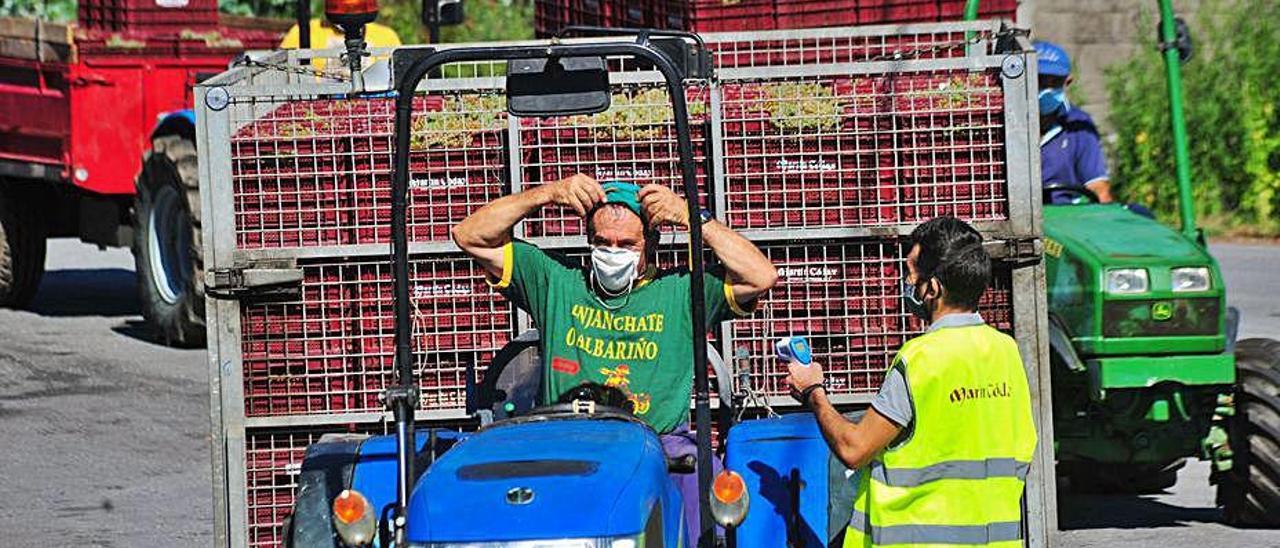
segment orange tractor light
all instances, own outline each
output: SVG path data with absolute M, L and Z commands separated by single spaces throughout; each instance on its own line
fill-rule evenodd
M 346 545 L 357 547 L 371 545 L 376 535 L 376 522 L 374 518 L 374 512 L 368 500 L 358 491 L 348 489 L 343 491 L 334 499 L 332 508 L 333 526 L 338 535 Z
M 344 490 L 335 499 L 333 505 L 333 512 L 336 519 L 345 524 L 351 524 L 360 520 L 368 510 L 369 503 L 359 492 L 351 490 Z
M 736 472 L 726 469 L 715 477 L 710 495 L 710 507 L 712 515 L 716 522 L 724 527 L 737 527 L 745 518 L 749 508 L 750 498 L 743 478 Z
M 377 0 L 325 0 L 325 11 L 326 17 L 332 19 L 336 16 L 373 15 L 378 12 L 378 7 Z

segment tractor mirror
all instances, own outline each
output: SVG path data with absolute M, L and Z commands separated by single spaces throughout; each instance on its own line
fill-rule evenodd
M 609 108 L 611 99 L 608 75 L 604 60 L 599 57 L 563 57 L 557 58 L 511 60 L 507 64 L 507 111 L 514 116 L 543 117 L 599 113 Z
M 422 7 L 422 24 L 429 26 L 448 26 L 460 24 L 464 21 L 464 14 L 462 0 L 423 0 Z

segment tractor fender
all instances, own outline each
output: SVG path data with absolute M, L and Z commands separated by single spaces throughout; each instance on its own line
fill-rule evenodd
M 293 512 L 288 523 L 285 546 L 337 546 L 331 519 L 331 501 L 350 486 L 354 468 L 359 457 L 360 445 L 367 439 L 368 435 L 326 435 L 308 449 L 299 473 Z
M 194 112 L 191 108 L 163 113 L 159 116 L 156 124 L 151 133 L 151 139 L 169 135 L 179 135 L 195 143 L 195 130 L 196 120 Z
M 1049 349 L 1052 358 L 1057 358 L 1069 371 L 1081 373 L 1086 371 L 1086 366 L 1077 353 L 1071 341 L 1070 333 L 1064 322 L 1056 315 L 1051 312 L 1048 317 L 1049 321 Z
M 379 519 L 387 508 L 395 503 L 397 482 L 396 439 L 394 435 L 371 436 L 364 434 L 326 434 L 308 449 L 299 473 L 293 511 L 288 522 L 285 546 L 328 547 L 338 548 L 339 544 L 332 524 L 332 502 L 343 490 L 352 489 L 361 493 L 374 509 Z M 436 456 L 446 451 L 469 434 L 443 429 L 423 429 L 415 432 L 416 451 L 415 470 L 419 476 L 431 465 Z

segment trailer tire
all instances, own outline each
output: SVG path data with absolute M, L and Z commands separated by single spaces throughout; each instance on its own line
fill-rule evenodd
M 46 251 L 46 230 L 43 219 L 38 215 L 38 208 L 23 205 L 17 194 L 0 192 L 0 307 L 22 308 L 30 304 L 39 286 L 44 270 Z
M 1235 347 L 1237 374 L 1236 392 L 1234 397 L 1235 411 L 1230 423 L 1229 444 L 1233 454 L 1231 470 L 1219 475 L 1217 502 L 1223 506 L 1226 521 L 1237 526 L 1268 527 L 1280 526 L 1280 341 L 1256 338 L 1239 341 Z
M 204 277 L 198 171 L 196 148 L 191 140 L 178 135 L 154 137 L 152 150 L 144 156 L 143 167 L 136 181 L 134 242 L 132 249 L 135 260 L 140 303 L 144 317 L 166 345 L 195 348 L 205 344 Z

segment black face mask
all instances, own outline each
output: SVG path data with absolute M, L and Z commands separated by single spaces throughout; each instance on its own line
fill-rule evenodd
M 924 300 L 917 295 L 916 286 L 910 283 L 905 276 L 902 281 L 902 291 L 907 310 L 917 317 L 927 322 L 930 320 L 930 313 Z

